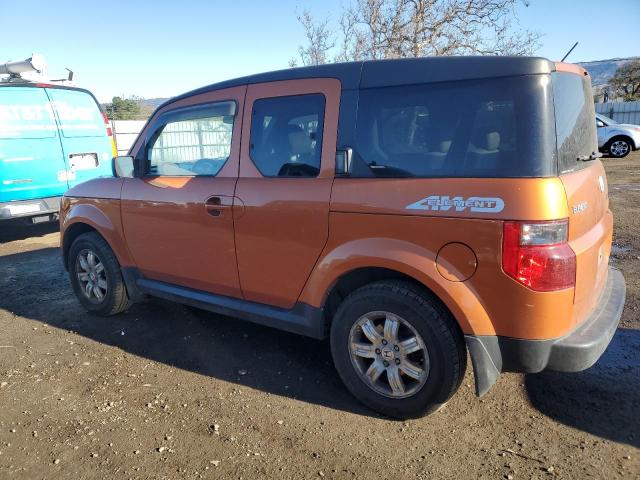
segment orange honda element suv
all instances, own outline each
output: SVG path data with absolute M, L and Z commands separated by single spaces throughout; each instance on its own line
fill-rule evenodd
M 76 296 L 85 308 L 100 315 L 116 315 L 147 294 L 320 339 L 329 337 L 336 370 L 354 396 L 373 409 L 390 417 L 407 418 L 428 414 L 443 405 L 459 387 L 470 354 L 478 396 L 488 392 L 501 372 L 579 371 L 588 368 L 602 355 L 617 327 L 626 294 L 622 274 L 608 265 L 613 232 L 605 173 L 598 153 L 590 77 L 582 68 L 537 57 L 452 57 L 359 62 L 309 67 L 255 75 L 208 86 L 168 100 L 152 116 L 127 156 L 114 159 L 115 178 L 97 178 L 70 189 L 61 205 L 62 253 Z

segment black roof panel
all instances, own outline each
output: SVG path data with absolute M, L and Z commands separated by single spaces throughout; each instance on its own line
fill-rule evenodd
M 448 81 L 495 77 L 548 73 L 555 70 L 554 62 L 538 57 L 474 56 L 451 56 L 402 59 L 379 60 L 339 63 L 288 69 L 257 74 L 225 81 L 199 88 L 170 99 L 162 106 L 180 99 L 215 90 L 250 84 L 306 78 L 336 78 L 340 80 L 344 90 L 353 89 Z
M 432 57 L 416 59 L 399 59 L 364 62 L 360 84 L 360 88 L 368 88 L 449 81 L 549 73 L 555 70 L 555 65 L 547 59 L 534 57 L 476 56 L 456 56 L 452 57 Z

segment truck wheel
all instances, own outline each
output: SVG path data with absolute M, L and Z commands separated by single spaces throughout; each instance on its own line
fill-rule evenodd
M 68 269 L 73 290 L 81 304 L 89 311 L 104 316 L 114 315 L 128 309 L 132 303 L 128 297 L 118 261 L 108 244 L 101 236 L 94 232 L 90 232 L 81 235 L 76 238 L 70 248 L 68 259 Z
M 338 308 L 331 327 L 331 351 L 337 371 L 347 387 L 356 398 L 372 409 L 387 416 L 402 419 L 419 417 L 437 410 L 456 392 L 463 378 L 466 367 L 466 351 L 462 334 L 451 315 L 433 299 L 409 282 L 399 281 L 380 281 L 361 287 L 349 295 Z
M 609 144 L 608 149 L 610 155 L 615 158 L 621 158 L 625 157 L 630 153 L 631 149 L 631 145 L 628 139 L 619 137 L 611 140 Z

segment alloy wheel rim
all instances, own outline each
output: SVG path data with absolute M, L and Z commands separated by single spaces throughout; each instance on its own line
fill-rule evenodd
M 349 349 L 351 361 L 361 379 L 372 389 L 379 394 L 393 398 L 404 398 L 414 395 L 424 386 L 429 375 L 429 356 L 424 340 L 410 323 L 398 315 L 384 311 L 372 311 L 360 317 L 351 328 L 349 339 Z
M 98 304 L 102 302 L 106 296 L 108 291 L 108 285 L 105 268 L 101 260 L 96 253 L 89 249 L 84 249 L 78 253 L 76 261 L 76 275 L 82 292 L 85 297 L 93 303 Z
M 619 140 L 614 142 L 613 142 L 611 146 L 611 153 L 616 156 L 620 156 L 625 154 L 628 152 L 629 146 L 626 142 Z

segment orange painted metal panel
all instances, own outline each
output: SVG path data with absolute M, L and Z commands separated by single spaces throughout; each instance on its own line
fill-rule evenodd
M 178 107 L 229 100 L 235 100 L 238 106 L 233 128 L 230 154 L 226 163 L 215 177 L 170 177 L 166 176 L 126 179 L 122 191 L 122 220 L 126 241 L 137 266 L 145 277 L 228 296 L 241 297 L 234 244 L 232 203 L 238 172 L 243 103 L 246 87 L 239 87 L 200 94 L 171 104 L 159 111 L 156 115 Z M 212 197 L 216 197 L 220 203 L 215 209 L 219 214 L 214 217 L 205 202 Z M 134 156 L 142 145 L 137 143 Z
M 334 174 L 337 126 L 339 110 L 340 82 L 335 79 L 306 79 L 250 85 L 247 90 L 243 128 L 243 139 L 240 160 L 240 172 L 235 195 L 243 203 L 235 209 L 237 213 L 235 225 L 238 266 L 243 295 L 248 300 L 289 308 L 294 305 L 326 242 L 328 235 L 329 203 Z M 250 157 L 251 112 L 254 100 L 262 98 L 320 93 L 326 97 L 320 173 L 317 178 L 265 178 L 258 171 Z

